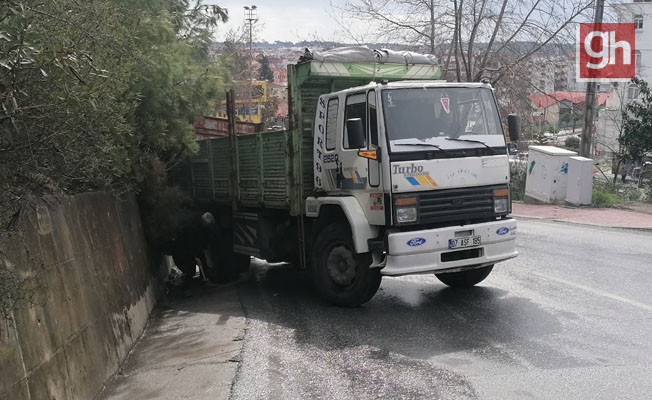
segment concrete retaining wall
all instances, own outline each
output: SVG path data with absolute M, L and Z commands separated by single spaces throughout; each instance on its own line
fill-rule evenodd
M 46 286 L 42 289 L 43 305 L 25 305 L 14 312 L 12 319 L 0 324 L 0 399 L 91 399 L 97 395 L 106 379 L 115 372 L 143 330 L 155 302 L 154 283 L 150 270 L 138 207 L 133 196 L 122 202 L 105 193 L 88 193 L 60 200 L 48 206 L 44 203 L 29 212 L 21 235 L 10 242 L 1 261 L 23 278 L 40 272 Z

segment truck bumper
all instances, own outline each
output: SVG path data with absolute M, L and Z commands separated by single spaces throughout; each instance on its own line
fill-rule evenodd
M 393 276 L 438 272 L 452 272 L 465 269 L 486 266 L 515 257 L 519 254 L 515 249 L 515 241 L 517 226 L 515 219 L 507 219 L 493 222 L 416 231 L 389 233 L 387 239 L 388 253 L 381 271 L 382 275 Z M 449 249 L 449 239 L 453 239 L 467 236 L 480 236 L 481 244 L 477 246 L 454 249 Z

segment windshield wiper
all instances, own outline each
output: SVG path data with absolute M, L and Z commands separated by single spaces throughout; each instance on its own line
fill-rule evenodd
M 438 150 L 445 153 L 449 152 L 443 149 L 439 146 L 435 144 L 429 143 L 426 142 L 420 139 L 416 139 L 420 141 L 419 142 L 401 143 L 393 143 L 394 145 L 409 146 L 424 146 L 436 148 Z
M 462 142 L 478 143 L 491 150 L 494 154 L 496 153 L 495 149 L 488 145 L 484 142 L 479 140 L 465 139 L 454 138 L 446 137 L 445 140 L 455 141 Z

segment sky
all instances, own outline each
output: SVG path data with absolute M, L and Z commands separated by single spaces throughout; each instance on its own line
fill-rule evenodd
M 211 0 L 205 2 L 219 5 L 227 9 L 229 13 L 229 22 L 219 28 L 216 36 L 216 40 L 222 40 L 227 30 L 241 27 L 244 23 L 244 6 L 257 5 L 259 21 L 255 33 L 254 41 L 264 41 L 273 42 L 277 40 L 297 42 L 303 40 L 339 40 L 345 38 L 337 34 L 338 28 L 336 20 L 332 16 L 330 0 L 319 1 L 309 0 L 250 0 L 246 2 L 229 0 Z

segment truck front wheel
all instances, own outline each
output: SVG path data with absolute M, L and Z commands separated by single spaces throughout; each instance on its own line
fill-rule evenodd
M 335 223 L 327 226 L 318 233 L 312 248 L 312 271 L 314 283 L 318 291 L 323 298 L 334 305 L 348 307 L 356 307 L 370 300 L 378 290 L 382 279 L 379 269 L 368 268 L 372 261 L 369 253 L 357 254 L 354 249 L 353 241 L 351 236 L 350 229 L 342 224 Z
M 481 282 L 489 275 L 493 268 L 493 264 L 485 267 L 467 270 L 458 272 L 435 274 L 440 281 L 445 284 L 452 287 L 471 287 Z

